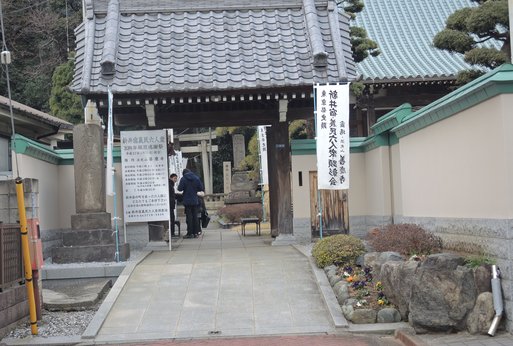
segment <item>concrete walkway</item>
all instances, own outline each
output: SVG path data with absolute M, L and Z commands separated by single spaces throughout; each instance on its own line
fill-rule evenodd
M 234 230 L 208 229 L 199 239 L 185 239 L 170 252 L 165 250 L 153 252 L 137 265 L 123 287 L 94 339 L 96 343 L 177 338 L 204 338 L 214 336 L 241 336 L 280 335 L 294 333 L 332 333 L 335 329 L 322 298 L 307 258 L 292 246 L 270 246 L 271 239 L 269 235 L 256 236 L 249 230 L 244 238 Z

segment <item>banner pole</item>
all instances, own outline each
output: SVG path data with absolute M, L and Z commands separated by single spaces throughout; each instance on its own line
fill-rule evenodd
M 171 218 L 169 218 L 168 221 L 168 228 L 169 250 L 170 251 L 172 250 L 172 246 L 171 241 L 172 243 L 171 228 Z M 174 210 L 171 211 L 174 213 Z
M 322 212 L 322 202 L 321 195 L 319 187 L 319 176 L 318 161 L 316 158 L 317 174 L 317 203 L 318 209 L 319 225 L 320 239 L 324 238 L 323 237 L 323 233 Z M 318 150 L 317 143 L 317 105 L 316 101 L 317 95 L 317 89 L 315 85 L 313 86 L 314 92 L 314 121 L 315 135 L 316 147 L 316 151 Z

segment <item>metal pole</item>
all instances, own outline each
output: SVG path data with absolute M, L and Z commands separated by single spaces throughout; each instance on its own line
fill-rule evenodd
M 212 149 L 212 134 L 211 127 L 209 127 L 209 164 L 210 184 L 210 191 L 212 194 L 214 193 L 213 188 L 213 168 Z
M 115 258 L 116 262 L 120 262 L 119 243 L 119 233 L 118 226 L 117 207 L 117 194 L 115 176 L 115 169 L 113 168 L 112 180 L 113 190 L 113 194 L 114 214 L 115 236 L 116 247 Z M 111 145 L 113 144 L 108 144 Z
M 512 64 L 513 62 L 513 44 L 512 39 L 511 32 L 513 21 L 513 0 L 508 0 L 508 6 L 509 20 L 510 46 L 510 60 Z
M 20 226 L 23 258 L 27 293 L 29 302 L 30 322 L 32 335 L 38 335 L 37 319 L 37 315 L 35 303 L 34 288 L 32 274 L 31 257 L 30 259 L 29 246 L 28 233 L 24 197 L 24 192 L 22 179 L 18 176 L 15 181 L 16 185 L 16 189 L 18 208 L 20 220 Z

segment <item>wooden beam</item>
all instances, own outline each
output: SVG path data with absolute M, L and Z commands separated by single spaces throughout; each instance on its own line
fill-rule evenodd
M 215 139 L 216 137 L 215 133 L 210 134 L 207 132 L 203 133 L 183 134 L 177 135 L 174 137 L 178 139 L 178 140 L 182 142 L 191 141 L 199 141 L 204 140 Z
M 268 145 L 270 167 L 269 172 L 270 186 L 271 210 L 274 211 L 275 216 L 271 215 L 271 229 L 272 235 L 276 235 L 276 231 L 280 234 L 293 234 L 293 228 L 292 206 L 291 191 L 291 182 L 290 177 L 291 163 L 290 148 L 288 130 L 288 121 L 284 122 L 276 122 L 271 126 L 270 145 Z
M 195 146 L 189 146 L 183 147 L 183 145 L 180 149 L 181 152 L 182 150 L 182 153 L 198 153 L 202 152 L 201 145 L 202 144 L 199 144 Z M 218 150 L 218 146 L 216 145 L 212 145 L 212 150 L 213 152 L 217 152 Z M 210 146 L 209 146 L 207 142 L 207 151 L 209 151 Z

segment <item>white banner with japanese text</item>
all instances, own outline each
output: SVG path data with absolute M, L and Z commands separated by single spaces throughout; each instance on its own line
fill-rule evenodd
M 121 151 L 124 205 L 124 223 L 134 222 L 161 221 L 169 219 L 168 172 L 166 130 L 152 130 L 150 131 L 121 131 Z
M 258 136 L 260 156 L 261 172 L 261 183 L 265 185 L 268 184 L 268 170 L 267 151 L 266 128 L 266 126 L 258 126 Z
M 319 85 L 315 86 L 316 92 L 316 137 L 318 180 L 318 189 L 323 189 L 336 190 L 349 188 L 349 156 L 350 150 L 349 127 L 349 84 L 341 85 Z

